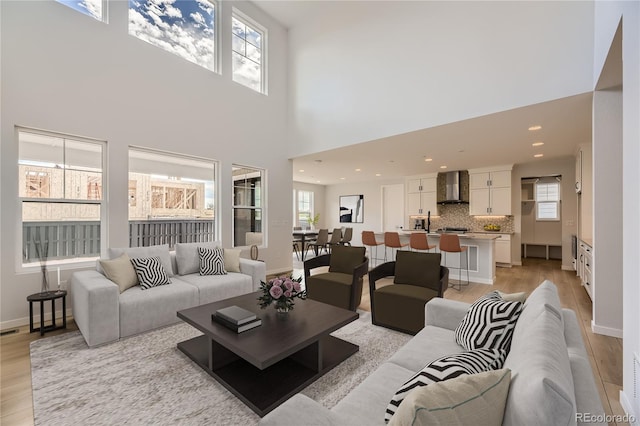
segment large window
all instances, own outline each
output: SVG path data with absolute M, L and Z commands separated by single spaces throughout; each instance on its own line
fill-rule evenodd
M 215 178 L 216 174 L 216 163 L 212 160 L 131 147 L 129 152 L 128 202 L 129 208 L 129 231 L 131 247 L 167 244 L 172 248 L 176 243 L 210 241 L 215 240 L 216 196 Z
M 559 207 L 560 201 L 560 183 L 556 178 L 552 178 L 552 180 L 542 179 L 535 184 L 536 216 L 536 220 L 543 221 L 556 221 L 560 220 L 560 211 Z
M 295 218 L 298 226 L 305 228 L 310 226 L 309 220 L 314 217 L 313 211 L 314 209 L 313 203 L 314 197 L 314 193 L 311 191 L 297 190 L 297 217 Z
M 211 0 L 129 0 L 129 34 L 210 70 L 217 71 L 216 34 L 216 4 Z
M 234 238 L 233 245 L 236 247 L 240 246 L 261 245 L 264 243 L 263 236 L 263 227 L 264 189 L 263 185 L 264 179 L 264 171 L 260 169 L 245 166 L 233 165 L 232 171 L 233 185 L 233 232 Z
M 99 257 L 104 234 L 105 213 L 103 193 L 104 181 L 104 142 L 83 138 L 22 128 L 18 128 L 19 155 L 18 180 L 21 209 L 22 266 L 31 266 L 45 260 L 51 263 L 65 263 Z
M 232 44 L 233 80 L 250 88 L 258 92 L 265 93 L 264 74 L 265 54 L 264 49 L 266 34 L 266 30 L 260 28 L 257 24 L 253 23 L 247 18 L 234 9 L 232 20 Z
M 106 0 L 56 0 L 56 1 L 72 8 L 75 10 L 85 14 L 94 18 L 100 21 L 106 21 L 105 17 L 106 13 L 104 12 L 106 9 Z

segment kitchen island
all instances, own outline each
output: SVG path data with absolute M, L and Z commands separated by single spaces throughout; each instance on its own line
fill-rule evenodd
M 467 246 L 469 254 L 469 280 L 472 282 L 486 284 L 494 284 L 496 275 L 495 248 L 495 240 L 499 238 L 499 235 L 484 233 L 476 233 L 470 232 L 458 234 L 461 246 Z M 460 265 L 460 254 L 454 253 L 443 254 L 442 259 L 442 265 L 450 268 L 450 280 L 457 281 L 459 276 L 457 267 Z M 427 234 L 429 244 L 436 245 L 435 251 L 438 252 L 439 240 L 441 234 L 436 232 L 431 232 Z M 408 243 L 410 234 L 414 232 L 425 232 L 427 231 L 416 230 L 414 231 L 400 231 L 399 233 L 402 243 Z M 466 271 L 464 268 L 466 260 L 466 254 L 463 253 L 462 264 L 463 268 L 461 272 L 462 281 L 466 281 Z M 380 241 L 384 241 L 384 233 L 376 233 L 376 238 Z M 387 249 L 387 259 L 392 259 L 391 249 Z M 408 245 L 405 249 L 409 249 Z

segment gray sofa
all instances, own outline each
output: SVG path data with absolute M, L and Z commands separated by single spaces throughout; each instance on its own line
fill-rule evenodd
M 604 421 L 604 412 L 575 313 L 571 310 L 561 308 L 556 286 L 549 281 L 545 281 L 527 298 L 524 309 L 515 327 L 511 349 L 503 367 L 511 370 L 511 380 L 503 421 L 503 425 L 569 425 L 582 424 L 580 413 L 588 413 L 589 418 Z M 299 425 L 300 413 L 304 413 L 304 424 L 309 425 L 384 425 L 385 410 L 394 394 L 402 384 L 428 363 L 444 355 L 462 352 L 464 349 L 455 342 L 454 331 L 470 306 L 461 302 L 434 297 L 425 307 L 425 327 L 404 346 L 330 410 L 301 394 L 297 394 L 263 418 L 259 425 Z
M 122 338 L 178 322 L 176 311 L 252 292 L 259 290 L 260 282 L 266 280 L 266 268 L 264 262 L 240 258 L 239 262 L 240 272 L 229 272 L 225 275 L 210 275 L 200 276 L 197 268 L 199 260 L 197 250 L 198 246 L 213 247 L 219 246 L 219 242 L 199 243 L 176 244 L 176 251 L 170 252 L 167 245 L 127 249 L 109 249 L 109 258 L 114 259 L 126 252 L 130 258 L 159 256 L 172 283 L 144 290 L 138 285 L 127 289 L 121 293 L 118 286 L 104 275 L 99 263 L 96 269 L 76 272 L 71 277 L 70 296 L 73 310 L 74 320 L 89 346 L 101 345 Z

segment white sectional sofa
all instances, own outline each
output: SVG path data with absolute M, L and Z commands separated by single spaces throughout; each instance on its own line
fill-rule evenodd
M 511 370 L 511 378 L 502 424 L 515 426 L 562 425 L 590 424 L 606 424 L 602 405 L 575 313 L 560 306 L 556 285 L 546 280 L 528 297 L 514 330 L 511 348 L 503 367 Z M 304 414 L 304 425 L 384 425 L 385 409 L 400 386 L 428 363 L 443 356 L 465 351 L 455 342 L 454 331 L 465 315 L 470 305 L 461 302 L 434 297 L 425 307 L 425 327 L 336 405 L 330 410 L 302 394 L 297 394 L 260 420 L 260 426 L 300 424 L 300 413 Z
M 176 250 L 170 253 L 168 245 L 125 249 L 109 249 L 109 258 L 113 260 L 125 252 L 130 258 L 159 257 L 171 281 L 170 285 L 163 285 L 143 290 L 138 284 L 121 292 L 119 286 L 105 276 L 99 262 L 96 270 L 91 270 L 75 272 L 71 278 L 70 296 L 73 308 L 74 320 L 89 346 L 101 345 L 121 338 L 178 322 L 176 311 L 248 293 L 259 290 L 260 282 L 266 280 L 266 268 L 264 262 L 239 258 L 239 272 L 229 272 L 225 275 L 200 275 L 198 269 L 198 247 L 220 247 L 219 241 L 211 243 L 196 243 L 176 244 Z

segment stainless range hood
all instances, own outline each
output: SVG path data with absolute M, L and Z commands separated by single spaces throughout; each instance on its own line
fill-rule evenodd
M 440 204 L 467 204 L 468 202 L 462 194 L 463 193 L 462 189 L 461 174 L 463 172 L 457 171 L 453 171 L 451 172 L 443 173 L 444 179 L 444 199 L 440 198 L 439 201 Z

